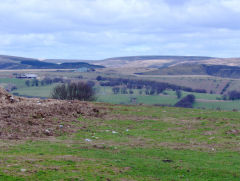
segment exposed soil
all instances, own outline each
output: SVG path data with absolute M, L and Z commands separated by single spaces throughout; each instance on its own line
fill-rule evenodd
M 79 129 L 85 129 L 80 127 L 76 128 L 76 124 L 72 124 L 81 116 L 88 117 L 100 117 L 101 114 L 98 108 L 92 104 L 86 102 L 78 101 L 68 101 L 49 99 L 45 100 L 24 98 L 20 97 L 16 97 L 11 95 L 7 92 L 4 89 L 0 88 L 0 139 L 20 139 L 35 138 L 61 135 L 67 133 L 74 132 Z

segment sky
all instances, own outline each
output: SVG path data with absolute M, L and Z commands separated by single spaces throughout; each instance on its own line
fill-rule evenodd
M 226 57 L 240 57 L 240 0 L 1 0 L 0 5 L 0 54 L 38 58 L 78 59 L 89 60 L 97 60 L 111 57 L 145 55 L 168 55 L 201 56 Z

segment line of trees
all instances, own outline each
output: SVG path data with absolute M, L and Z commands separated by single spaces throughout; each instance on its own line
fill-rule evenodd
M 63 83 L 68 81 L 69 80 L 65 80 L 62 78 L 51 78 L 47 77 L 41 80 L 36 79 L 28 80 L 25 81 L 25 85 L 29 87 L 32 86 L 37 86 L 37 87 L 41 85 L 41 86 L 50 85 L 54 83 Z
M 149 95 L 157 93 L 156 94 L 162 93 L 164 90 L 168 89 L 175 90 L 181 90 L 189 92 L 206 93 L 206 90 L 202 89 L 194 89 L 187 87 L 180 86 L 172 84 L 160 82 L 144 80 L 131 79 L 115 78 L 103 77 L 99 76 L 95 79 L 99 81 L 101 86 L 106 86 L 115 87 L 114 92 L 118 91 L 118 88 L 116 87 L 125 87 L 128 89 L 145 89 L 147 94 Z

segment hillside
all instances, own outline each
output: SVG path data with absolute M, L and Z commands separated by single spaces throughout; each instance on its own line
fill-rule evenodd
M 75 62 L 73 63 L 80 62 L 89 62 L 87 63 L 92 62 L 91 60 L 77 59 L 44 59 L 41 61 L 52 63 L 59 64 L 67 62 Z
M 160 68 L 157 70 L 147 72 L 139 73 L 137 74 L 144 75 L 205 75 L 222 77 L 231 78 L 240 78 L 240 67 L 234 66 L 219 65 L 203 64 L 195 64 L 187 63 L 189 64 L 184 63 L 186 64 L 176 64 L 178 65 L 162 68 Z
M 199 64 L 218 65 L 235 66 L 239 66 L 240 68 L 240 58 L 216 58 L 212 57 L 192 56 L 132 56 L 128 57 L 122 57 L 110 58 L 102 60 L 96 61 L 90 61 L 93 63 L 97 65 L 102 65 L 106 67 L 113 68 L 162 68 L 180 64 L 190 63 L 193 64 Z
M 0 69 L 75 69 L 83 67 L 92 68 L 103 68 L 103 66 L 88 64 L 90 63 L 80 62 L 76 62 L 70 63 L 70 62 L 58 64 L 54 63 L 44 62 L 46 61 L 41 61 L 37 59 L 28 58 L 11 56 L 0 55 Z
M 146 68 L 150 68 L 167 67 L 175 64 L 187 62 L 196 62 L 207 61 L 212 59 L 214 59 L 210 57 L 186 56 L 133 56 L 129 57 L 121 57 L 105 59 L 100 61 L 94 61 L 93 63 L 97 65 L 102 65 L 106 67 L 118 68 L 123 67 L 129 68 L 131 67 Z
M 239 180 L 240 174 L 239 137 L 240 133 L 239 122 L 240 112 L 232 112 L 191 109 L 145 106 L 129 106 L 73 101 L 44 100 L 13 97 L 6 92 L 0 89 L 0 108 L 1 112 L 0 143 L 1 150 L 0 155 L 0 180 L 86 180 L 93 181 L 97 180 L 118 181 L 133 180 L 140 181 L 147 180 L 152 181 L 161 180 Z

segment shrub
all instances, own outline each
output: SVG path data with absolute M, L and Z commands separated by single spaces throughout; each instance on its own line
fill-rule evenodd
M 101 81 L 102 80 L 102 76 L 97 76 L 96 79 L 97 81 Z
M 240 99 L 240 92 L 236 91 L 231 91 L 228 93 L 229 99 L 230 100 L 236 100 Z
M 93 89 L 93 87 L 86 83 L 82 82 L 73 82 L 66 84 L 62 84 L 58 85 L 53 89 L 51 97 L 55 99 L 59 99 L 64 100 L 64 99 L 71 100 L 78 99 L 76 100 L 89 101 L 94 101 L 95 99 L 95 92 Z
M 186 96 L 174 105 L 176 106 L 177 107 L 192 108 L 195 101 L 195 96 L 191 94 L 190 94 Z

